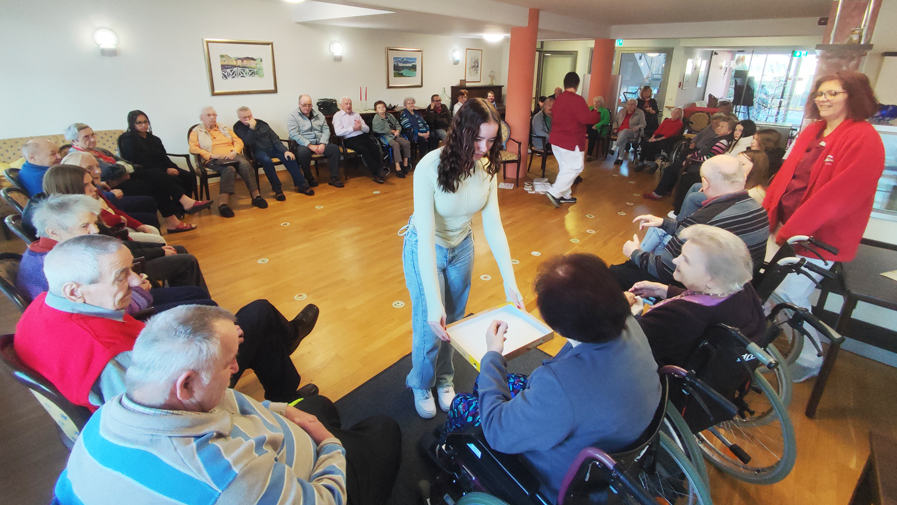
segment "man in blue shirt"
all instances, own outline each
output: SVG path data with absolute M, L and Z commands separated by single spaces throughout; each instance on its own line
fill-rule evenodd
M 58 163 L 60 159 L 58 152 L 59 148 L 54 142 L 44 139 L 37 138 L 28 141 L 22 148 L 23 156 L 26 160 L 21 169 L 19 175 L 20 180 L 30 196 L 43 192 L 42 183 L 45 172 L 49 169 L 49 167 Z

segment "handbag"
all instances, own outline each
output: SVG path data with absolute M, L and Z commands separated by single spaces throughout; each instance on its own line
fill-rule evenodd
M 331 98 L 322 98 L 317 101 L 317 107 L 321 114 L 327 116 L 331 116 L 338 112 L 339 108 L 336 100 Z

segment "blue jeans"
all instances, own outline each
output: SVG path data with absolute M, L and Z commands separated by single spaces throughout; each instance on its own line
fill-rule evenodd
M 284 166 L 290 174 L 297 188 L 307 186 L 308 184 L 296 160 L 291 160 L 286 158 L 284 153 L 280 153 L 277 149 L 272 149 L 267 151 L 258 150 L 254 150 L 253 154 L 256 160 L 261 164 L 271 186 L 273 191 L 277 192 L 281 191 L 282 186 L 271 158 L 275 157 L 280 159 Z
M 440 340 L 432 331 L 428 322 L 427 304 L 422 283 L 418 257 L 418 241 L 416 231 L 412 223 L 405 234 L 403 250 L 403 262 L 406 284 L 409 291 L 412 307 L 412 369 L 406 379 L 406 386 L 415 389 L 423 389 L 452 384 L 454 373 L 452 358 L 453 349 L 450 343 Z M 471 283 L 474 255 L 474 241 L 470 233 L 458 246 L 448 249 L 436 244 L 435 249 L 440 293 L 446 313 L 446 325 L 464 318 Z

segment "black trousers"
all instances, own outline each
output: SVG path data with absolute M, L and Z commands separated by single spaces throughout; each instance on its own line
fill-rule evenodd
M 641 148 L 640 159 L 643 161 L 654 161 L 662 150 L 669 150 L 676 143 L 677 139 L 673 138 L 673 139 L 664 138 L 653 142 L 649 142 L 646 140 L 642 141 Z
M 296 405 L 298 409 L 316 416 L 343 445 L 346 450 L 348 505 L 381 505 L 387 503 L 395 483 L 401 461 L 401 431 L 395 420 L 383 415 L 366 418 L 348 429 L 343 429 L 337 409 L 330 400 L 323 396 L 317 395 L 303 400 Z
M 173 247 L 178 250 L 178 254 L 151 259 L 145 263 L 145 272 L 151 279 L 161 282 L 167 282 L 170 287 L 185 286 L 196 286 L 207 288 L 205 280 L 198 262 L 195 256 L 186 253 L 186 248 L 177 245 Z
M 434 132 L 430 132 L 430 136 L 426 139 L 418 135 L 417 143 L 418 153 L 418 159 L 422 158 L 428 153 L 433 150 L 438 148 L 439 140 L 438 136 Z
M 343 142 L 346 147 L 353 150 L 360 155 L 370 171 L 373 177 L 378 177 L 383 170 L 383 161 L 381 157 L 381 152 L 378 143 L 368 134 L 363 134 L 350 138 L 344 138 Z
M 268 300 L 256 300 L 241 308 L 236 314 L 237 321 L 244 333 L 237 357 L 239 371 L 232 377 L 231 384 L 235 384 L 246 369 L 253 369 L 265 391 L 265 399 L 272 401 L 292 401 L 299 386 L 301 379 L 287 351 L 288 347 L 298 336 L 295 328 Z
M 324 150 L 324 155 L 328 161 L 331 179 L 339 179 L 340 155 L 340 150 L 335 144 L 327 143 Z M 313 152 L 307 147 L 298 145 L 295 153 L 298 163 L 302 168 L 305 178 L 309 181 L 315 180 L 311 172 L 311 163 Z
M 647 271 L 642 269 L 635 263 L 630 260 L 622 264 L 612 265 L 608 269 L 620 285 L 621 289 L 625 291 L 629 289 L 637 282 L 642 281 L 663 282 Z
M 120 189 L 126 195 L 144 195 L 151 196 L 156 200 L 161 216 L 166 217 L 183 212 L 183 208 L 178 200 L 185 194 L 184 181 L 180 178 L 180 174 L 185 172 L 179 170 L 179 176 L 175 177 L 167 174 L 166 170 L 162 168 L 142 168 L 137 170 L 126 180 L 118 184 L 115 189 Z M 185 179 L 193 179 L 188 175 Z

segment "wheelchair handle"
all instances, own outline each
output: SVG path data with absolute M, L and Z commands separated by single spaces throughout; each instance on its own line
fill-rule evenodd
M 794 312 L 792 319 L 798 319 L 801 323 L 805 322 L 815 329 L 826 338 L 835 343 L 842 343 L 845 338 L 806 309 L 786 302 L 775 305 L 770 314 L 769 319 L 772 320 L 783 310 L 790 310 Z
M 758 345 L 746 337 L 736 328 L 723 324 L 717 324 L 716 326 L 723 328 L 733 337 L 745 346 L 746 350 L 759 360 L 759 362 L 766 366 L 770 370 L 774 369 L 778 366 L 778 362 L 767 353 Z

